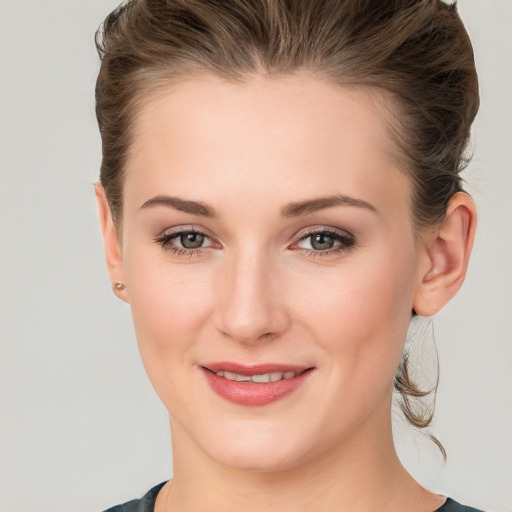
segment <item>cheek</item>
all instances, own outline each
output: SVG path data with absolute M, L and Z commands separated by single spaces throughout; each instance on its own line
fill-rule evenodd
M 296 296 L 301 298 L 298 310 L 298 316 L 308 320 L 310 330 L 314 332 L 316 341 L 332 359 L 332 364 L 337 366 L 346 375 L 351 374 L 356 380 L 369 378 L 377 373 L 393 377 L 400 359 L 411 314 L 414 285 L 415 257 L 411 250 L 400 252 L 382 251 L 357 260 L 353 265 L 349 260 L 335 272 L 316 277 L 315 283 L 301 288 L 310 290 L 308 294 L 296 292 Z
M 160 389 L 164 389 L 171 376 L 175 376 L 193 365 L 192 352 L 194 348 L 194 341 L 200 337 L 199 333 L 209 316 L 212 297 L 208 280 L 200 266 L 171 264 L 165 257 L 161 258 L 148 253 L 143 255 L 140 250 L 139 254 L 133 253 L 126 263 L 126 277 L 131 309 L 139 348 L 144 366 L 158 394 Z

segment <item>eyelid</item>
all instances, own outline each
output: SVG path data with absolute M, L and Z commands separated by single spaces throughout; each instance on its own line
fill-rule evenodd
M 289 248 L 293 250 L 300 250 L 310 256 L 326 256 L 333 255 L 339 252 L 347 251 L 353 247 L 356 241 L 355 236 L 350 233 L 350 232 L 329 226 L 320 226 L 312 228 L 308 228 L 296 235 L 296 240 Z M 299 247 L 298 244 L 315 234 L 327 234 L 336 238 L 339 243 L 331 248 L 323 250 L 316 250 Z
M 328 233 L 340 236 L 341 237 L 350 239 L 355 240 L 355 236 L 348 231 L 330 226 L 315 226 L 317 227 L 306 228 L 294 236 L 297 242 L 314 234 L 321 233 Z
M 330 226 L 316 226 L 304 229 L 294 236 L 295 240 L 288 248 L 292 250 L 300 250 L 305 253 L 312 256 L 331 255 L 341 251 L 350 249 L 355 243 L 355 237 L 348 231 Z M 212 248 L 218 249 L 222 248 L 222 244 L 218 240 L 218 238 L 205 228 L 192 225 L 167 228 L 161 232 L 161 234 L 154 238 L 154 242 L 160 244 L 164 250 L 168 250 L 178 255 L 200 255 L 205 249 Z M 331 236 L 336 239 L 338 243 L 329 249 L 321 250 L 310 249 L 298 246 L 297 244 L 316 234 L 326 234 Z M 203 236 L 210 241 L 210 245 L 193 248 L 184 248 L 170 242 L 185 233 L 195 233 Z
M 177 255 L 186 255 L 191 256 L 196 255 L 200 255 L 204 250 L 212 247 L 217 249 L 222 247 L 216 236 L 212 234 L 208 229 L 192 225 L 186 226 L 178 226 L 171 228 L 167 228 L 154 238 L 154 242 L 159 244 L 165 250 L 172 252 Z M 171 240 L 178 238 L 181 234 L 193 233 L 201 235 L 208 239 L 211 243 L 210 245 L 194 248 L 185 248 L 171 243 Z
M 195 225 L 181 225 L 173 227 L 168 227 L 161 231 L 155 238 L 161 238 L 165 236 L 173 235 L 179 235 L 183 233 L 187 233 L 191 232 L 199 234 L 204 235 L 213 240 L 217 240 L 217 237 L 209 230 L 203 227 L 198 227 Z

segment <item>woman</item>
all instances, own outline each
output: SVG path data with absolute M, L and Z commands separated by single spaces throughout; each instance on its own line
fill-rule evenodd
M 409 376 L 404 345 L 411 318 L 436 314 L 455 294 L 463 282 L 475 233 L 476 215 L 473 201 L 462 189 L 460 176 L 470 127 L 478 108 L 478 87 L 470 42 L 454 7 L 435 0 L 367 1 L 151 1 L 134 0 L 109 15 L 97 40 L 102 62 L 97 84 L 97 114 L 104 148 L 100 182 L 96 189 L 108 268 L 115 294 L 131 306 L 140 352 L 151 382 L 169 412 L 173 445 L 174 479 L 155 487 L 143 498 L 111 510 L 180 511 L 231 510 L 474 511 L 421 487 L 403 468 L 395 452 L 391 432 L 391 404 L 394 387 L 401 393 L 403 411 L 414 426 L 428 426 L 431 416 L 415 409 L 412 398 L 422 394 Z

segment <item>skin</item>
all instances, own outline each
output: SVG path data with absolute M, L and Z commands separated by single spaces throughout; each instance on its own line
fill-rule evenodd
M 445 499 L 422 489 L 402 467 L 393 447 L 390 413 L 394 374 L 399 363 L 413 307 L 421 315 L 432 315 L 446 303 L 462 284 L 473 239 L 476 219 L 473 201 L 464 193 L 453 196 L 444 223 L 418 235 L 412 225 L 410 179 L 396 166 L 395 151 L 375 102 L 381 101 L 377 92 L 347 90 L 302 74 L 276 78 L 254 76 L 237 85 L 212 76 L 196 77 L 151 96 L 139 111 L 125 182 L 122 228 L 116 232 L 101 187 L 96 188 L 111 280 L 127 284 L 118 295 L 130 304 L 142 359 L 153 386 L 169 412 L 173 443 L 174 477 L 158 497 L 156 510 L 271 510 L 434 511 Z M 261 407 L 238 406 L 213 393 L 199 368 L 208 361 L 234 361 L 242 364 L 283 363 L 315 367 L 306 383 L 285 398 Z M 341 204 L 290 216 L 281 215 L 289 204 L 337 195 L 364 201 L 366 205 Z M 208 236 L 199 254 L 183 248 L 178 236 L 162 245 L 154 240 L 176 230 L 195 228 Z M 214 217 L 181 211 L 168 204 L 141 205 L 161 195 L 203 203 L 216 212 Z M 308 233 L 332 231 L 345 236 L 330 249 L 316 250 Z M 171 247 L 180 247 L 184 254 L 174 254 Z

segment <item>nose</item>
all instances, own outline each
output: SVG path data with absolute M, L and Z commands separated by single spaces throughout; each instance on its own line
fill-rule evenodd
M 219 272 L 217 284 L 218 296 L 218 304 L 216 313 L 217 327 L 224 335 L 244 345 L 248 345 L 267 340 L 275 339 L 286 331 L 289 325 L 289 317 L 286 305 L 286 294 L 282 275 L 277 264 L 273 264 L 270 257 L 261 254 L 257 255 L 257 254 L 234 255 L 225 261 L 223 271 Z

